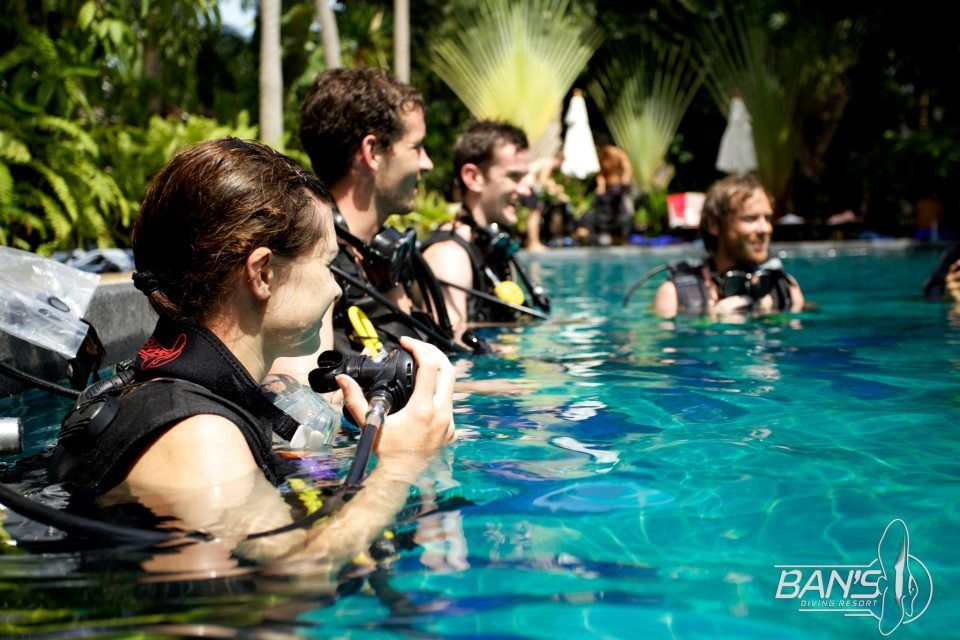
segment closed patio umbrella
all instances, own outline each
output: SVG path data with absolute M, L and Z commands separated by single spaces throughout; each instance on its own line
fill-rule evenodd
M 563 159 L 560 169 L 564 175 L 584 179 L 591 175 L 599 172 L 600 168 L 596 149 L 589 123 L 586 105 L 581 91 L 576 89 L 570 101 L 565 118 L 567 129 L 563 146 Z
M 738 95 L 731 99 L 729 117 L 727 126 L 722 136 L 716 165 L 717 169 L 729 174 L 743 175 L 758 168 L 755 149 L 752 137 L 751 119 L 744 102 Z

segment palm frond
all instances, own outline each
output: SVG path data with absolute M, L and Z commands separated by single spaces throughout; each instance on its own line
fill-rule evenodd
M 0 130 L 0 158 L 14 164 L 25 164 L 31 161 L 32 157 L 28 145 L 15 137 L 8 132 Z
M 35 118 L 36 125 L 39 130 L 56 133 L 57 132 L 62 133 L 72 138 L 72 141 L 81 152 L 88 154 L 93 157 L 97 157 L 99 153 L 99 148 L 90 135 L 77 123 L 64 118 L 46 115 Z
M 558 118 L 564 97 L 600 43 L 602 35 L 590 19 L 571 12 L 568 0 L 526 0 L 519 2 L 504 0 L 481 0 L 474 10 L 453 16 L 455 24 L 450 34 L 436 38 L 429 46 L 433 56 L 431 68 L 457 95 L 477 119 L 505 120 L 524 129 L 532 142 L 536 142 Z
M 722 14 L 701 33 L 701 56 L 710 73 L 706 74 L 708 91 L 725 115 L 732 95 L 740 94 L 750 114 L 758 165 L 757 176 L 775 196 L 781 196 L 787 188 L 792 174 L 799 144 L 802 113 L 800 105 L 808 80 L 804 62 L 816 56 L 816 51 L 809 51 L 800 40 L 790 45 L 775 45 L 757 3 L 750 3 L 743 10 Z
M 76 200 L 67 183 L 61 174 L 55 172 L 45 165 L 36 161 L 32 166 L 39 173 L 46 179 L 54 193 L 62 204 L 65 212 L 71 220 L 76 221 L 79 216 L 79 212 Z
M 73 228 L 73 222 L 64 212 L 56 200 L 44 192 L 34 189 L 33 195 L 44 213 L 47 224 L 53 233 L 53 238 L 48 244 L 55 248 L 61 248 L 61 246 L 69 246 L 69 240 L 71 236 Z
M 28 47 L 21 45 L 9 51 L 0 57 L 0 73 L 5 73 L 11 69 L 31 59 L 33 54 Z
M 0 162 L 0 205 L 4 206 L 11 205 L 14 199 L 14 180 L 9 168 L 5 163 Z
M 686 48 L 660 47 L 650 52 L 612 61 L 589 87 L 590 94 L 601 109 L 615 142 L 625 151 L 630 159 L 638 186 L 647 191 L 666 188 L 667 184 L 662 184 L 667 153 L 681 121 L 702 81 L 702 75 L 692 62 Z

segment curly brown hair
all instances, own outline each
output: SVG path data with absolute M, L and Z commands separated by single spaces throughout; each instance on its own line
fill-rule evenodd
M 322 215 L 332 215 L 333 200 L 320 180 L 288 157 L 264 145 L 234 138 L 228 138 L 196 144 L 174 157 L 147 186 L 133 232 L 133 249 L 139 277 L 152 281 L 146 291 L 152 307 L 160 315 L 203 321 L 218 309 L 252 250 L 263 245 L 281 257 L 294 257 L 305 252 L 326 235 Z M 328 210 L 318 216 L 318 204 Z
M 405 134 L 403 116 L 417 109 L 425 111 L 423 97 L 416 89 L 369 67 L 331 69 L 318 75 L 300 107 L 300 137 L 303 148 L 310 158 L 314 172 L 328 185 L 333 186 L 347 174 L 353 157 L 365 135 L 375 135 L 380 150 L 387 149 Z
M 729 176 L 714 183 L 707 192 L 701 214 L 699 229 L 704 246 L 708 253 L 712 255 L 716 252 L 718 245 L 718 238 L 709 231 L 710 222 L 715 222 L 720 229 L 725 225 L 727 215 L 739 210 L 743 205 L 757 190 L 761 190 L 773 205 L 773 197 L 755 175 L 751 174 L 741 176 Z

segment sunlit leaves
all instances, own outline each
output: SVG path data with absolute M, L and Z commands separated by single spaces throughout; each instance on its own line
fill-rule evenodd
M 524 129 L 532 142 L 536 142 L 558 118 L 563 98 L 600 43 L 601 35 L 589 18 L 573 12 L 567 0 L 527 0 L 520 2 L 501 0 L 481 0 L 474 9 L 452 14 L 453 25 L 448 34 L 431 41 L 432 69 L 458 96 L 476 118 L 506 120 Z

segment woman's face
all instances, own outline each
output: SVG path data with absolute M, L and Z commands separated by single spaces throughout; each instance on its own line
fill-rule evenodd
M 326 205 L 318 205 L 317 214 L 323 216 L 324 236 L 303 253 L 291 259 L 278 259 L 277 284 L 268 303 L 264 324 L 264 331 L 269 331 L 273 339 L 273 348 L 278 356 L 298 356 L 313 354 L 320 346 L 319 332 L 324 315 L 342 293 L 329 267 L 338 252 L 331 208 Z

